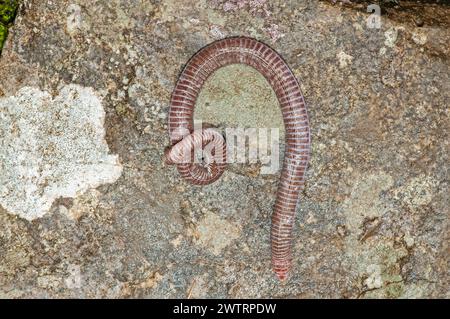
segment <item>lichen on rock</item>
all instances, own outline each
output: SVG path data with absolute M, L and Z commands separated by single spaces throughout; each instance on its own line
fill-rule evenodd
M 379 1 L 384 12 L 380 29 L 367 28 L 367 9 L 360 0 L 347 5 L 333 5 L 331 1 L 187 0 L 183 1 L 67 0 L 52 1 L 24 0 L 0 59 L 2 111 L 0 134 L 9 133 L 7 141 L 0 135 L 1 157 L 11 147 L 10 114 L 3 111 L 25 95 L 16 92 L 26 86 L 53 92 L 65 83 L 76 83 L 93 94 L 101 92 L 108 142 L 124 167 L 121 178 L 111 185 L 91 189 L 73 199 L 57 199 L 47 215 L 30 223 L 14 214 L 2 202 L 0 209 L 0 298 L 401 298 L 441 298 L 449 295 L 448 274 L 448 102 L 450 98 L 450 6 L 403 1 L 399 7 L 387 6 L 388 1 Z M 175 168 L 167 167 L 161 159 L 170 140 L 167 131 L 170 97 L 180 71 L 193 53 L 221 37 L 237 35 L 251 36 L 266 43 L 282 55 L 298 79 L 306 101 L 311 128 L 312 154 L 305 187 L 297 209 L 293 250 L 293 269 L 284 285 L 279 284 L 271 269 L 270 226 L 279 175 L 260 175 L 260 165 L 233 163 L 216 183 L 198 188 L 183 181 Z M 221 128 L 280 128 L 280 143 L 283 147 L 283 124 L 278 101 L 264 77 L 249 67 L 234 64 L 218 71 L 208 79 L 197 101 L 194 119 Z M 89 116 L 76 124 L 64 119 L 61 129 L 40 118 L 35 118 L 36 138 L 49 153 L 55 153 L 40 138 L 76 133 L 82 140 L 100 108 L 97 102 L 90 105 L 90 111 L 64 97 L 37 99 L 38 89 L 30 98 L 14 108 L 16 128 L 19 111 L 30 112 L 24 123 L 31 122 L 37 107 L 48 115 L 61 109 L 62 102 Z M 99 139 L 82 145 L 66 143 L 81 154 L 65 153 L 72 164 L 91 153 L 92 163 L 112 173 L 116 157 L 109 154 L 102 134 L 97 132 Z M 55 170 L 48 187 L 40 184 L 27 202 L 17 195 L 26 185 L 16 175 L 2 176 L 6 166 L 0 157 L 0 189 L 8 179 L 10 192 L 1 199 L 17 206 L 41 198 L 62 174 L 63 169 Z M 32 165 L 55 164 L 58 157 L 37 148 L 22 153 Z M 13 151 L 7 158 L 9 167 L 20 162 Z M 79 168 L 76 178 L 86 179 Z
M 23 87 L 15 96 L 0 98 L 0 160 L 0 205 L 9 212 L 29 220 L 40 217 L 49 211 L 53 202 L 60 197 L 75 197 L 88 189 L 93 188 L 105 183 L 112 183 L 118 179 L 122 170 L 116 155 L 109 155 L 109 150 L 105 139 L 104 120 L 105 114 L 100 99 L 91 88 L 87 88 L 76 85 L 69 85 L 62 88 L 58 96 L 54 98 L 47 92 L 31 87 Z
M 10 24 L 12 24 L 16 14 L 19 5 L 19 1 L 17 0 L 0 0 L 0 54 L 2 49 L 8 33 L 8 28 Z

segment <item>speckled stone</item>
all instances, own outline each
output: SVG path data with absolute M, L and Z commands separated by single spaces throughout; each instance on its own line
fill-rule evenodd
M 117 156 L 108 154 L 109 150 L 105 138 L 104 122 L 105 114 L 100 98 L 92 89 L 73 84 L 62 88 L 57 97 L 53 99 L 50 94 L 31 87 L 24 87 L 14 96 L 0 98 L 0 134 L 2 138 L 0 150 L 1 169 L 0 180 L 0 205 L 11 213 L 31 221 L 48 213 L 55 200 L 59 198 L 74 198 L 91 188 L 97 187 L 103 184 L 115 182 L 121 175 L 122 169 Z
M 72 84 L 90 87 L 104 96 L 106 139 L 112 154 L 118 154 L 124 170 L 119 181 L 90 190 L 75 198 L 59 198 L 44 217 L 29 222 L 0 209 L 0 297 L 145 297 L 294 298 L 317 297 L 376 298 L 449 297 L 447 278 L 448 264 L 448 107 L 450 99 L 450 7 L 422 5 L 419 11 L 389 8 L 390 15 L 382 17 L 381 29 L 368 29 L 366 8 L 360 5 L 334 5 L 329 1 L 176 1 L 74 0 L 48 1 L 26 0 L 3 50 L 0 67 L 4 79 L 0 83 L 0 95 L 13 96 L 26 85 L 57 94 L 62 86 Z M 252 36 L 273 46 L 286 60 L 299 80 L 309 108 L 312 134 L 312 156 L 305 190 L 301 196 L 295 228 L 294 265 L 289 280 L 282 286 L 270 269 L 270 218 L 279 176 L 261 176 L 257 165 L 232 164 L 217 183 L 196 188 L 183 182 L 175 169 L 163 164 L 162 155 L 168 143 L 167 116 L 170 93 L 185 62 L 199 49 L 218 38 L 234 35 Z M 244 67 L 235 66 L 219 71 L 207 85 L 198 104 L 198 115 L 217 125 L 280 126 L 281 120 L 273 94 L 260 75 Z M 418 16 L 424 21 L 422 28 L 413 23 Z

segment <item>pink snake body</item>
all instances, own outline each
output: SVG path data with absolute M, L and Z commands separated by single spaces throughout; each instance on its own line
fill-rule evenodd
M 196 185 L 203 185 L 211 183 L 217 180 L 225 170 L 226 154 L 226 147 L 224 139 L 221 134 L 212 129 L 193 130 L 193 117 L 196 100 L 202 87 L 209 76 L 219 68 L 232 64 L 246 64 L 258 70 L 267 80 L 275 92 L 281 108 L 286 134 L 286 150 L 272 218 L 271 234 L 272 262 L 273 269 L 280 280 L 285 280 L 292 263 L 292 252 L 293 228 L 299 195 L 304 186 L 306 170 L 310 155 L 310 131 L 306 106 L 297 80 L 288 66 L 278 53 L 263 43 L 251 38 L 243 37 L 234 37 L 217 41 L 203 48 L 191 58 L 180 75 L 171 98 L 169 120 L 169 131 L 172 147 L 166 151 L 166 161 L 170 164 L 176 164 L 179 171 L 183 178 Z M 183 157 L 197 147 L 203 148 L 209 144 L 215 147 L 206 165 L 193 163 L 191 156 L 183 162 Z

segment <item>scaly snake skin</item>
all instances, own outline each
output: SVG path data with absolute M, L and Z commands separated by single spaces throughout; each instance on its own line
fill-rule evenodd
M 232 64 L 246 64 L 258 70 L 269 82 L 277 96 L 281 109 L 286 132 L 286 150 L 272 218 L 271 237 L 273 270 L 280 280 L 285 280 L 292 263 L 292 255 L 291 251 L 294 220 L 299 194 L 304 185 L 306 170 L 310 154 L 310 131 L 306 106 L 297 80 L 288 66 L 277 52 L 266 45 L 254 39 L 245 37 L 235 37 L 217 41 L 203 48 L 190 59 L 180 76 L 171 97 L 169 120 L 169 132 L 172 146 L 166 152 L 166 163 L 176 164 L 181 176 L 193 184 L 204 185 L 216 181 L 226 168 L 226 143 L 221 134 L 210 128 L 193 131 L 193 116 L 196 100 L 203 85 L 210 75 L 219 68 Z M 215 147 L 211 153 L 212 157 L 206 158 L 203 163 L 194 163 L 192 152 L 195 148 L 203 148 L 211 145 Z

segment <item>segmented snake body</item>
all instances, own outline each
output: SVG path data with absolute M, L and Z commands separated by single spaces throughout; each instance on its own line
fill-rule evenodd
M 221 134 L 212 129 L 193 130 L 193 116 L 195 104 L 200 91 L 205 82 L 212 73 L 221 67 L 232 64 L 246 64 L 258 70 L 269 82 L 276 94 L 281 108 L 286 134 L 286 143 L 285 156 L 272 217 L 271 237 L 273 269 L 280 280 L 284 280 L 291 266 L 292 260 L 291 248 L 292 244 L 294 220 L 299 194 L 304 185 L 306 168 L 308 163 L 310 152 L 310 135 L 306 105 L 297 80 L 288 66 L 277 52 L 266 45 L 254 39 L 245 37 L 235 37 L 217 41 L 203 48 L 190 59 L 181 74 L 172 95 L 170 107 L 169 122 L 169 130 L 172 147 L 166 152 L 166 159 L 168 163 L 176 164 L 181 175 L 191 183 L 201 185 L 212 183 L 219 178 L 225 169 L 226 149 L 224 140 Z M 196 147 L 204 147 L 208 144 L 214 144 L 215 150 L 206 165 L 181 160 L 183 156 L 190 152 Z

